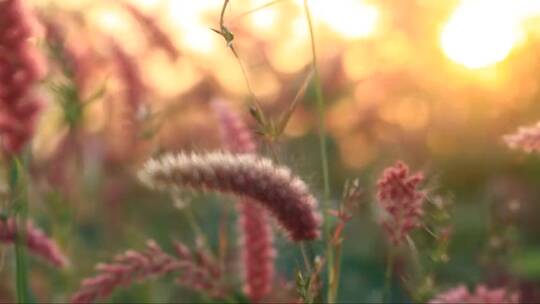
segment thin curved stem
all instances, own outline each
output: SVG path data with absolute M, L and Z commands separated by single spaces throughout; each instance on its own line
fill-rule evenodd
M 326 130 L 324 121 L 325 111 L 325 103 L 317 61 L 317 56 L 313 24 L 311 14 L 307 0 L 303 0 L 304 7 L 310 35 L 312 56 L 312 62 L 314 74 L 315 90 L 318 110 L 319 130 L 319 142 L 321 158 L 321 163 L 324 186 L 324 195 L 322 203 L 325 210 L 323 213 L 324 219 L 324 235 L 327 245 L 326 251 L 327 251 L 328 286 L 329 286 L 327 297 L 328 303 L 334 303 L 336 299 L 338 286 L 334 284 L 335 275 L 333 249 L 330 241 L 331 235 L 328 213 L 325 211 L 330 209 L 330 200 L 331 194 L 329 177 L 326 134 Z M 334 286 L 334 288 L 329 287 Z

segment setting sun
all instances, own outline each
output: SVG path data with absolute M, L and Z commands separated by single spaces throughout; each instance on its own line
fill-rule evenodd
M 457 8 L 444 28 L 441 37 L 441 41 L 442 47 L 446 55 L 452 60 L 469 68 L 482 68 L 499 62 L 505 59 L 509 54 L 520 37 L 520 15 L 512 1 L 506 1 L 470 0 L 464 2 Z

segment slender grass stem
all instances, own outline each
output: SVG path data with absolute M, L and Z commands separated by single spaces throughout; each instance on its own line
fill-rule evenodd
M 26 224 L 28 212 L 28 204 L 26 196 L 26 187 L 23 177 L 23 167 L 17 157 L 14 157 L 11 161 L 11 166 L 9 174 L 9 181 L 11 198 L 17 219 L 17 232 L 15 245 L 16 263 L 16 280 L 17 302 L 20 303 L 27 303 L 31 302 L 28 280 L 28 270 L 27 266 L 25 241 L 26 235 Z
M 312 273 L 312 269 L 310 259 L 307 253 L 306 248 L 305 242 L 301 242 L 300 245 L 301 253 L 304 260 L 305 265 L 306 269 L 310 274 Z
M 233 22 L 245 17 L 256 12 L 264 9 L 279 3 L 281 2 L 288 1 L 286 0 L 274 0 L 250 10 L 240 14 L 236 16 L 232 19 Z
M 328 165 L 326 134 L 326 130 L 324 121 L 325 111 L 325 104 L 317 61 L 317 56 L 315 38 L 311 14 L 307 0 L 303 0 L 304 8 L 310 34 L 312 57 L 312 62 L 314 74 L 315 90 L 317 103 L 319 122 L 319 138 L 322 170 L 324 186 L 323 209 L 327 210 L 331 208 L 330 203 L 330 198 L 331 194 L 329 178 Z M 330 240 L 331 229 L 327 212 L 323 212 L 324 218 L 324 235 L 327 245 L 326 251 L 327 251 L 328 286 L 333 286 L 335 278 L 333 249 Z M 327 299 L 328 303 L 334 303 L 336 299 L 338 288 L 337 287 L 328 290 Z
M 334 258 L 333 279 L 332 284 L 333 285 L 329 286 L 329 293 L 333 294 L 335 296 L 333 297 L 337 297 L 337 290 L 339 286 L 340 279 L 341 265 L 341 260 L 342 244 L 338 244 L 334 249 Z M 338 299 L 334 298 L 334 301 Z
M 195 241 L 197 246 L 202 245 L 204 249 L 207 245 L 207 240 L 206 236 L 202 230 L 196 219 L 191 207 L 188 207 L 184 209 L 184 214 L 188 223 L 190 226 L 195 236 Z
M 395 257 L 394 250 L 391 248 L 387 255 L 386 268 L 385 274 L 383 291 L 381 303 L 384 303 L 386 299 L 388 299 L 391 295 L 392 276 L 393 270 L 394 259 Z

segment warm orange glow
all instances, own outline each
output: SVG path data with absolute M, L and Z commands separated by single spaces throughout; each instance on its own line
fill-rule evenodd
M 452 60 L 469 68 L 483 68 L 504 61 L 520 38 L 520 23 L 521 15 L 515 1 L 509 0 L 464 0 L 453 14 L 443 30 L 441 37 L 441 45 L 446 55 Z
M 373 6 L 366 4 L 362 1 L 358 0 L 342 0 L 340 1 L 309 1 L 309 7 L 315 20 L 320 22 L 343 37 L 350 39 L 366 37 L 374 33 L 379 17 L 379 11 Z M 302 6 L 303 1 L 298 0 L 297 3 Z
M 253 12 L 250 16 L 250 20 L 253 26 L 254 26 L 258 29 L 263 30 L 267 30 L 272 28 L 275 24 L 278 14 L 278 10 L 274 7 L 269 7 Z M 269 2 L 266 0 L 252 0 L 253 7 L 259 7 Z
M 198 0 L 196 1 L 170 1 L 168 9 L 171 22 L 174 26 L 179 28 L 181 33 L 179 39 L 183 46 L 194 51 L 204 53 L 208 53 L 216 46 L 218 36 L 209 29 L 216 24 L 211 25 L 204 22 L 203 18 L 205 13 L 219 11 L 223 1 L 215 0 Z

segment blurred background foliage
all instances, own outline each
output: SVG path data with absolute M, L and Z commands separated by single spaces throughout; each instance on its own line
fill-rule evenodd
M 395 281 L 393 300 L 411 300 L 410 284 L 429 293 L 464 283 L 508 284 L 521 290 L 525 299 L 540 299 L 540 243 L 539 236 L 540 157 L 507 150 L 500 137 L 540 118 L 540 56 L 540 1 L 531 0 L 453 0 L 435 1 L 344 0 L 336 1 L 310 0 L 315 22 L 316 43 L 327 108 L 325 119 L 329 135 L 329 160 L 333 202 L 337 201 L 345 180 L 358 177 L 365 192 L 363 202 L 345 232 L 340 301 L 370 301 L 379 300 L 383 282 L 386 242 L 373 210 L 375 181 L 384 167 L 399 159 L 426 173 L 432 202 L 451 203 L 449 252 L 434 246 L 422 230 L 415 236 L 426 275 L 414 279 L 405 253 Z M 140 249 L 150 237 L 166 248 L 173 238 L 194 245 L 193 230 L 172 197 L 140 188 L 133 174 L 144 159 L 160 151 L 220 149 L 219 127 L 208 103 L 214 98 L 224 98 L 253 125 L 247 109 L 251 99 L 240 65 L 221 38 L 209 28 L 217 28 L 222 0 L 139 0 L 125 1 L 65 0 L 31 0 L 45 26 L 38 42 L 49 55 L 49 76 L 42 88 L 50 99 L 33 144 L 32 217 L 57 239 L 72 259 L 72 267 L 59 273 L 32 259 L 32 288 L 36 298 L 62 302 L 78 286 L 81 278 L 93 274 L 93 265 L 129 248 Z M 234 46 L 266 114 L 276 117 L 286 110 L 308 72 L 311 56 L 309 36 L 301 1 L 283 0 L 261 9 L 270 0 L 231 0 L 224 22 L 235 37 Z M 280 140 L 277 151 L 283 162 L 306 179 L 319 198 L 322 194 L 314 87 L 310 85 Z M 237 253 L 234 206 L 224 197 L 198 195 L 185 197 L 216 251 L 223 222 L 228 241 L 228 257 L 233 261 Z M 148 302 L 201 297 L 164 279 L 119 291 L 111 301 Z M 278 268 L 283 280 L 291 280 L 301 264 L 298 248 L 278 237 Z M 12 299 L 13 280 L 3 279 L 0 285 L 0 299 Z M 60 44 L 51 43 L 51 27 L 61 34 Z M 165 43 L 149 24 L 158 27 L 169 41 Z M 2 267 L 2 278 L 11 278 L 11 267 Z M 140 79 L 125 81 L 128 68 Z M 322 244 L 313 246 L 320 253 Z

